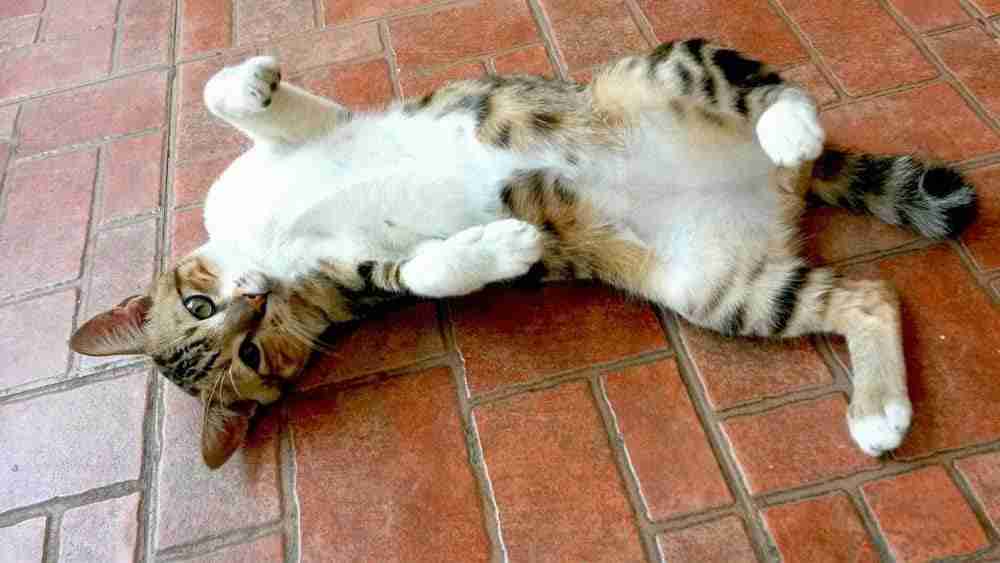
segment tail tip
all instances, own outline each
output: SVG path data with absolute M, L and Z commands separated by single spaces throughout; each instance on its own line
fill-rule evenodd
M 923 228 L 925 235 L 934 238 L 952 238 L 957 236 L 976 220 L 978 213 L 978 198 L 974 187 L 961 173 L 952 168 L 944 166 L 933 166 L 926 170 L 921 179 L 919 189 L 926 195 L 931 208 L 939 213 L 939 220 L 934 222 L 934 228 Z

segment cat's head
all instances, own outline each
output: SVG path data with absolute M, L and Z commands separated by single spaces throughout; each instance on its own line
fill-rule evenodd
M 250 420 L 259 404 L 268 404 L 278 399 L 286 382 L 300 373 L 309 358 L 314 340 L 327 325 L 324 318 L 304 305 L 296 293 L 261 277 L 240 284 L 228 279 L 218 262 L 207 253 L 196 251 L 158 278 L 146 295 L 135 295 L 88 321 L 72 337 L 70 346 L 75 352 L 96 356 L 138 354 L 149 356 L 162 374 L 190 394 L 199 397 L 203 403 L 202 454 L 206 464 L 213 468 L 221 466 L 244 441 Z

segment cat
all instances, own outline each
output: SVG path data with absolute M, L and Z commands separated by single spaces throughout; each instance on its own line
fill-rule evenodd
M 242 443 L 257 405 L 272 403 L 303 369 L 322 332 L 406 296 L 438 298 L 468 294 L 494 282 L 530 275 L 546 279 L 593 278 L 674 311 L 692 323 L 730 335 L 785 338 L 826 331 L 846 336 L 854 371 L 854 390 L 846 417 L 851 437 L 865 453 L 876 457 L 899 446 L 911 421 L 896 293 L 885 282 L 844 280 L 828 267 L 810 267 L 798 252 L 797 223 L 809 194 L 825 203 L 868 213 L 931 238 L 953 237 L 976 218 L 975 189 L 954 169 L 912 157 L 856 154 L 827 146 L 812 97 L 760 62 L 700 38 L 663 44 L 647 54 L 626 57 L 597 72 L 589 86 L 531 76 L 493 77 L 453 83 L 418 99 L 395 103 L 380 112 L 355 113 L 283 81 L 275 58 L 257 57 L 220 71 L 205 85 L 204 101 L 211 112 L 248 136 L 254 144 L 216 179 L 204 205 L 204 221 L 210 240 L 160 276 L 146 294 L 133 296 L 84 324 L 71 338 L 71 349 L 89 355 L 146 354 L 167 378 L 203 401 L 202 455 L 208 467 L 220 467 Z

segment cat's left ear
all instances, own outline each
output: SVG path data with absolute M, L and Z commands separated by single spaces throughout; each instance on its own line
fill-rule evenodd
M 145 340 L 144 326 L 153 301 L 146 295 L 133 295 L 111 309 L 96 316 L 88 321 L 73 334 L 70 341 L 70 348 L 78 353 L 93 356 L 144 354 Z
M 202 457 L 207 466 L 211 469 L 216 469 L 222 466 L 245 441 L 250 421 L 257 408 L 258 403 L 254 401 L 238 401 L 225 407 L 217 402 L 204 402 L 204 411 L 202 435 Z

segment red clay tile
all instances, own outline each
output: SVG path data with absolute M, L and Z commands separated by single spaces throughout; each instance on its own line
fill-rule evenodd
M 971 489 L 983 506 L 988 517 L 995 527 L 1000 527 L 1000 453 L 993 452 L 959 460 L 954 464 L 969 483 Z
M 228 546 L 216 552 L 186 560 L 190 563 L 227 563 L 240 562 L 267 563 L 284 563 L 284 553 L 281 535 L 270 535 L 248 543 L 232 546 Z
M 538 392 L 525 394 L 477 408 L 475 412 L 485 458 L 496 499 L 508 556 L 514 561 L 530 560 L 591 561 L 639 561 L 643 556 L 633 514 L 609 447 L 609 440 L 586 384 L 577 382 Z
M 277 461 L 278 427 L 276 416 L 258 417 L 249 434 L 248 443 L 217 471 L 209 470 L 202 461 L 200 442 L 202 422 L 202 402 L 187 395 L 172 383 L 163 382 L 165 393 L 161 458 L 158 471 L 157 544 L 160 549 L 197 540 L 209 536 L 275 521 L 280 517 L 280 506 Z
M 60 562 L 127 561 L 132 560 L 136 545 L 140 494 L 135 493 L 126 497 L 113 499 L 67 510 L 63 515 L 60 538 L 59 558 Z
M 119 70 L 139 67 L 149 65 L 167 63 L 170 44 L 173 33 L 174 0 L 129 0 L 122 7 L 122 25 L 119 31 L 120 41 L 116 64 Z
M 5 139 L 11 139 L 14 135 L 14 131 L 15 121 L 18 114 L 19 105 L 12 105 L 0 108 L 0 138 Z
M 394 95 L 387 62 L 381 59 L 349 65 L 325 67 L 306 72 L 294 81 L 316 94 L 334 99 L 346 107 L 355 108 L 365 108 L 384 105 L 390 101 Z
M 733 449 L 751 493 L 760 494 L 801 486 L 832 477 L 846 475 L 859 471 L 879 467 L 878 461 L 863 454 L 850 438 L 845 418 L 847 404 L 840 395 L 791 404 L 761 414 L 731 418 L 723 422 L 723 429 Z
M 273 38 L 313 29 L 315 25 L 313 0 L 239 0 L 236 4 L 236 36 L 238 45 L 247 45 L 259 43 Z
M 971 3 L 975 5 L 986 15 L 994 15 L 1000 12 L 1000 0 L 971 0 Z
M 891 2 L 918 31 L 923 32 L 959 24 L 969 21 L 971 17 L 962 8 L 959 0 L 891 0 Z
M 180 65 L 175 88 L 179 90 L 178 100 L 175 162 L 185 162 L 195 160 L 213 160 L 232 157 L 244 151 L 250 144 L 250 140 L 234 128 L 210 114 L 204 104 L 202 95 L 205 85 L 212 76 L 224 67 L 237 64 L 253 55 L 253 51 L 243 50 L 222 56 Z
M 1000 46 L 994 38 L 988 35 L 979 26 L 973 26 L 928 38 L 927 43 L 939 54 L 946 64 L 980 101 L 993 116 L 1000 116 L 1000 80 L 995 75 L 989 62 L 1000 57 Z
M 10 526 L 0 528 L 0 545 L 4 546 L 5 552 L 11 561 L 43 561 L 44 557 L 43 550 L 46 526 L 46 517 L 39 517 Z
M 507 385 L 597 363 L 614 361 L 644 352 L 666 348 L 667 344 L 659 324 L 648 305 L 625 297 L 614 291 L 600 286 L 580 284 L 549 284 L 542 288 L 525 290 L 492 288 L 453 302 L 452 306 L 457 344 L 463 356 L 472 392 L 479 393 Z
M 204 107 L 203 92 L 205 86 L 211 77 L 225 66 L 234 66 L 255 55 L 257 50 L 251 49 L 242 49 L 228 52 L 226 54 L 179 65 L 176 87 L 179 91 L 178 100 L 178 106 L 182 107 L 191 106 Z
M 224 49 L 233 46 L 233 0 L 179 0 L 181 4 L 179 12 L 180 18 L 180 37 L 178 51 L 178 58 L 184 59 L 205 51 Z
M 161 72 L 148 72 L 114 80 L 82 89 L 51 96 L 24 104 L 19 127 L 21 139 L 19 154 L 31 154 L 73 144 L 94 140 L 101 137 L 124 134 L 160 126 L 165 123 L 166 94 L 166 74 Z
M 66 344 L 70 336 L 77 298 L 75 290 L 69 290 L 0 308 L 0 345 L 0 349 L 4 350 L 0 364 L 0 386 L 5 391 L 13 391 L 19 388 L 57 381 L 64 375 L 67 367 L 68 351 Z
M 585 68 L 616 59 L 626 54 L 646 51 L 649 47 L 623 1 L 613 0 L 599 0 L 588 2 L 580 2 L 576 0 L 542 0 L 540 4 L 553 30 L 556 44 L 570 69 Z
M 0 228 L 0 261 L 5 267 L 0 270 L 0 288 L 6 293 L 15 293 L 38 287 L 74 279 L 79 275 L 90 210 L 96 164 L 95 151 L 86 151 L 25 163 L 9 170 L 6 182 L 7 200 L 4 221 Z M 39 214 L 38 210 L 46 210 L 45 215 Z
M 522 0 L 482 0 L 470 5 L 464 5 L 398 19 L 390 22 L 391 35 L 400 68 L 406 70 L 413 66 L 444 64 L 467 57 L 480 55 L 539 41 L 539 35 L 535 22 L 526 2 Z
M 28 16 L 19 18 L 0 20 L 0 53 L 28 45 L 33 44 L 41 19 L 36 16 Z
M 607 376 L 607 394 L 621 431 L 639 482 L 651 519 L 658 520 L 689 512 L 727 505 L 733 502 L 705 433 L 694 411 L 685 386 L 672 359 L 633 368 Z M 677 444 L 684 444 L 684 456 L 676 456 Z
M 530 74 L 551 77 L 555 76 L 552 63 L 549 58 L 544 45 L 536 45 L 495 57 L 494 64 L 497 73 L 501 75 L 510 74 Z
M 780 552 L 783 561 L 824 562 L 849 561 L 859 563 L 880 561 L 879 554 L 863 525 L 856 510 L 846 494 L 836 493 L 801 501 L 769 507 L 763 511 L 764 520 Z
M 357 560 L 387 561 L 401 557 L 414 561 L 486 561 L 491 550 L 485 532 L 476 483 L 471 470 L 451 374 L 445 369 L 435 369 L 421 374 L 404 376 L 334 394 L 308 396 L 293 403 L 289 417 L 295 442 L 298 496 L 300 504 L 302 560 L 306 561 Z
M 356 19 L 381 17 L 392 13 L 411 9 L 434 2 L 436 0 L 382 0 L 375 2 L 368 0 L 345 0 L 327 3 L 325 11 L 326 25 L 334 25 Z
M 80 2 L 76 0 L 46 0 L 46 20 L 43 32 L 44 40 L 51 40 L 55 38 L 81 35 L 102 28 L 106 29 L 115 26 L 118 0 L 90 0 L 86 2 Z
M 1000 396 L 1000 383 L 995 376 L 1000 360 L 1000 351 L 992 340 L 982 335 L 1000 334 L 1000 312 L 966 270 L 957 256 L 945 245 L 918 253 L 905 255 L 851 269 L 850 277 L 879 277 L 889 280 L 901 293 L 904 349 L 907 362 L 909 390 L 914 409 L 911 431 L 894 455 L 904 458 L 920 457 L 936 451 L 1000 439 L 1000 418 L 993 415 Z
M 6 143 L 0 143 L 0 170 L 5 169 L 12 152 L 13 148 L 12 146 Z
M 109 29 L 86 34 L 73 38 L 40 43 L 5 54 L 0 60 L 0 74 L 5 77 L 0 83 L 0 102 L 84 83 L 105 76 L 109 69 L 112 51 L 113 31 Z
M 959 160 L 994 152 L 1000 149 L 1000 138 L 982 122 L 965 104 L 963 99 L 947 83 L 937 83 L 836 108 L 820 114 L 830 142 L 871 152 L 905 153 L 917 151 L 947 160 Z
M 45 4 L 45 0 L 7 0 L 0 5 L 0 19 L 39 13 L 44 9 Z
M 330 350 L 318 352 L 297 386 L 307 388 L 339 381 L 343 381 L 367 373 L 389 370 L 406 366 L 444 352 L 444 347 L 437 318 L 436 304 L 429 302 L 424 302 L 412 306 L 388 312 L 382 316 L 362 321 L 357 326 L 346 329 L 345 335 L 333 337 Z
M 895 21 L 878 4 L 876 0 L 787 0 L 782 4 L 822 56 L 824 61 L 839 79 L 847 92 L 853 95 L 865 94 L 933 78 L 938 75 L 937 70 L 924 57 Z M 843 23 L 848 21 L 852 23 L 848 26 Z
M 183 206 L 203 202 L 212 185 L 221 174 L 234 161 L 234 156 L 227 155 L 216 159 L 199 161 L 190 161 L 178 164 L 175 168 L 173 178 L 173 206 Z
M 99 215 L 102 221 L 106 221 L 154 211 L 159 207 L 164 134 L 159 131 L 142 136 L 114 141 L 106 146 L 102 156 L 103 178 L 103 188 L 101 208 Z
M 675 40 L 701 36 L 714 40 L 731 48 L 737 49 L 773 65 L 785 65 L 805 60 L 809 57 L 792 32 L 767 3 L 756 0 L 731 0 L 724 2 L 712 0 L 682 0 L 667 2 L 656 0 L 639 0 L 639 5 L 651 23 L 654 31 L 660 41 Z
M 836 101 L 840 98 L 834 89 L 815 65 L 810 63 L 800 65 L 781 71 L 781 75 L 788 80 L 796 83 L 805 88 L 814 98 L 819 105 L 825 105 Z
M 880 251 L 892 249 L 921 238 L 917 234 L 910 230 L 888 224 L 872 216 L 853 213 L 841 208 L 823 206 L 807 210 L 802 221 L 802 229 L 804 244 L 807 253 L 827 263 Z
M 774 340 L 730 338 L 682 322 L 682 334 L 693 363 L 705 388 L 708 400 L 715 409 L 724 409 L 768 397 L 780 396 L 793 391 L 830 384 L 833 376 L 809 339 Z
M 939 466 L 932 466 L 902 475 L 865 484 L 862 490 L 893 555 L 900 561 L 921 561 L 971 553 L 988 545 L 988 539 L 968 505 L 943 468 Z
M 432 92 L 450 82 L 459 80 L 480 78 L 486 75 L 486 69 L 482 63 L 477 61 L 459 64 L 442 69 L 409 71 L 400 72 L 399 78 L 403 96 L 413 98 Z
M 741 520 L 736 517 L 727 517 L 716 521 L 675 531 L 665 532 L 657 536 L 657 543 L 663 557 L 668 561 L 688 561 L 702 563 L 751 563 L 757 560 Z
M 979 217 L 961 237 L 969 249 L 979 268 L 986 270 L 1000 268 L 1000 168 L 996 166 L 971 172 L 966 175 L 976 187 L 979 195 Z
M 209 239 L 203 223 L 203 210 L 199 207 L 175 212 L 173 224 L 173 234 L 171 238 L 171 263 L 194 250 Z
M 4 475 L 0 481 L 0 512 L 37 503 L 56 496 L 77 494 L 94 488 L 139 478 L 142 458 L 142 430 L 146 404 L 147 375 L 142 373 L 106 382 L 96 383 L 60 393 L 0 406 L 0 416 L 5 422 L 0 427 L 0 466 Z
M 264 49 L 265 53 L 276 56 L 282 64 L 282 71 L 286 76 L 302 70 L 357 58 L 379 54 L 383 51 L 377 24 L 371 23 L 344 29 L 325 30 L 317 33 L 298 35 Z

